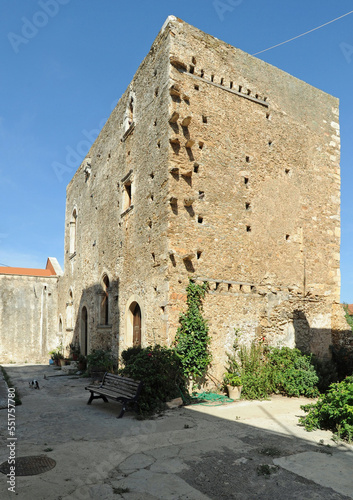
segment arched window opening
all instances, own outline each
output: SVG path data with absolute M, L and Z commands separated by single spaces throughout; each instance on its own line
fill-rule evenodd
M 85 356 L 87 356 L 88 352 L 88 314 L 87 309 L 85 306 L 82 308 L 81 315 L 81 338 L 80 347 L 81 353 Z
M 101 322 L 100 320 L 101 325 L 108 325 L 109 323 L 109 279 L 107 275 L 106 274 L 103 278 L 102 283 L 102 294 L 101 301 L 100 316 Z
M 70 255 L 74 254 L 76 251 L 76 242 L 77 222 L 77 212 L 76 207 L 73 211 L 70 222 L 69 230 L 70 228 L 69 241 L 69 251 Z
M 133 302 L 130 307 L 130 311 L 132 315 L 133 338 L 133 346 L 140 346 L 141 344 L 141 310 L 139 305 L 137 302 Z
M 131 91 L 128 99 L 124 116 L 123 126 L 124 130 L 125 135 L 126 134 L 133 129 L 135 122 L 135 107 L 136 103 L 135 94 L 133 91 Z
M 66 325 L 67 329 L 72 329 L 74 324 L 73 309 L 73 293 L 71 289 L 69 291 L 69 298 L 67 303 L 66 304 Z
M 129 104 L 129 108 L 128 123 L 130 127 L 133 124 L 134 120 L 134 100 L 133 96 L 131 96 Z

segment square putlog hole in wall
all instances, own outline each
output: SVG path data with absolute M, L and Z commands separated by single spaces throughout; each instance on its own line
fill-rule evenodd
M 251 232 L 251 226 L 247 225 L 246 228 L 246 230 L 248 233 Z
M 207 116 L 203 115 L 202 116 L 202 121 L 203 123 L 207 123 L 208 119 L 207 121 Z
M 201 224 L 203 223 L 203 217 L 202 216 L 198 216 L 198 223 Z
M 193 273 L 195 272 L 195 269 L 191 260 L 189 259 L 183 259 L 183 262 L 187 271 Z

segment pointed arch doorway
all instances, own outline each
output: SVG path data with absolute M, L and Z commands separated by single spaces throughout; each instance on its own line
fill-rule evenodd
M 143 303 L 142 299 L 137 295 L 132 295 L 126 305 L 125 314 L 125 334 L 124 345 L 127 347 L 135 346 L 140 346 L 144 343 L 145 327 L 145 315 Z

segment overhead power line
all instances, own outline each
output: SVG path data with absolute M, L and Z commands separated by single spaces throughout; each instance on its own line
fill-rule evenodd
M 349 12 L 332 20 L 326 23 L 308 31 L 292 38 L 263 50 L 252 54 L 254 56 L 262 53 L 282 45 L 306 35 L 328 25 L 353 13 L 353 10 Z

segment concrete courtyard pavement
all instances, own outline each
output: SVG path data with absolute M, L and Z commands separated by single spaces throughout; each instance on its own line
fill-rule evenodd
M 16 457 L 47 455 L 56 461 L 56 466 L 47 472 L 37 475 L 16 477 L 15 494 L 8 490 L 7 477 L 0 473 L 0 499 L 16 498 L 27 500 L 115 500 L 121 498 L 127 500 L 170 500 L 243 499 L 333 500 L 353 498 L 353 446 L 345 444 L 337 444 L 331 440 L 331 433 L 324 431 L 307 432 L 298 425 L 298 416 L 303 414 L 300 405 L 311 401 L 304 398 L 284 398 L 276 395 L 269 401 L 241 401 L 222 406 L 205 406 L 195 405 L 171 410 L 151 420 L 137 420 L 134 412 L 127 412 L 122 419 L 117 419 L 121 405 L 95 400 L 90 406 L 86 405 L 89 394 L 84 388 L 90 380 L 63 374 L 53 366 L 26 365 L 5 365 L 8 374 L 21 394 L 22 405 L 16 407 Z M 0 409 L 0 464 L 8 459 L 7 408 Z M 28 380 L 38 379 L 40 390 L 29 388 Z M 0 380 L 0 402 L 6 393 L 4 382 Z

